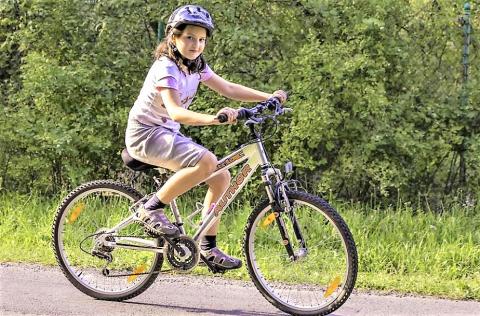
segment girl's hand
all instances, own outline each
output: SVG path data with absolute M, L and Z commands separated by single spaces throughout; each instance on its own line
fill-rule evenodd
M 216 114 L 216 118 L 217 117 L 222 113 L 227 115 L 228 119 L 226 123 L 227 124 L 234 124 L 238 121 L 236 121 L 238 115 L 238 111 L 237 110 L 232 108 L 226 107 L 227 108 L 223 108 Z
M 279 99 L 280 103 L 284 104 L 283 103 L 287 100 L 287 93 L 285 91 L 281 90 L 276 90 L 272 95 L 272 97 L 275 97 Z

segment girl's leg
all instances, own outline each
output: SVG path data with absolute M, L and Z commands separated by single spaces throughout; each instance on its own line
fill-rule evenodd
M 156 234 L 164 234 L 170 236 L 177 236 L 180 232 L 178 228 L 170 222 L 163 212 L 163 208 L 175 198 L 189 190 L 204 180 L 216 169 L 217 161 L 216 157 L 211 152 L 206 152 L 194 167 L 188 167 L 181 169 L 177 172 L 163 185 L 159 191 L 138 210 L 137 215 L 141 222 L 142 221 L 147 229 Z
M 218 161 L 213 153 L 207 152 L 195 166 L 181 169 L 171 177 L 169 179 L 156 194 L 160 201 L 164 202 L 166 204 L 170 203 L 173 199 L 189 190 L 201 182 L 217 169 L 216 168 Z M 231 177 L 229 172 L 226 171 L 206 181 L 209 188 L 204 200 L 204 208 L 202 212 L 202 217 L 205 217 L 210 205 L 217 202 L 229 186 Z M 215 223 L 206 233 L 206 235 L 217 235 L 220 219 L 218 219 Z
M 216 245 L 216 237 L 220 221 L 219 217 L 212 226 L 206 233 L 200 243 L 200 246 L 202 254 L 207 260 L 221 269 L 227 270 L 240 268 L 243 265 L 241 260 L 230 256 L 222 252 Z M 230 183 L 231 177 L 229 172 L 226 171 L 205 182 L 210 186 L 204 200 L 204 206 L 202 214 L 204 219 L 211 205 L 211 204 L 217 202 L 228 188 Z
M 189 190 L 200 183 L 216 170 L 217 160 L 215 156 L 210 152 L 206 152 L 194 167 L 188 167 L 181 169 L 171 176 L 156 194 L 161 201 L 166 204 L 170 203 L 173 199 Z
M 171 202 L 174 198 L 184 193 L 201 182 L 213 173 L 216 169 L 218 162 L 215 156 L 211 153 L 207 152 L 194 167 L 183 168 L 173 175 L 162 187 L 157 193 L 158 199 L 166 204 Z M 216 236 L 220 220 L 219 218 L 207 232 L 201 243 L 202 254 L 212 263 L 223 269 L 235 269 L 242 266 L 241 260 L 228 256 L 216 247 Z M 209 186 L 204 202 L 204 207 L 202 215 L 205 216 L 211 204 L 217 202 L 228 187 L 230 182 L 230 173 L 226 171 L 206 181 Z
M 229 172 L 226 171 L 218 175 L 207 181 L 206 182 L 209 187 L 203 203 L 204 207 L 202 212 L 202 216 L 204 219 L 212 203 L 217 203 L 223 194 L 228 188 L 230 183 L 231 177 Z M 211 228 L 206 232 L 206 235 L 217 235 L 218 229 L 220 222 L 220 218 L 218 218 Z

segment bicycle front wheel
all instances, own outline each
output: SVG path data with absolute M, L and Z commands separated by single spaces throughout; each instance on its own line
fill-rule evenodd
M 86 294 L 99 299 L 110 300 L 123 300 L 131 298 L 141 293 L 149 287 L 157 277 L 163 262 L 163 253 L 104 246 L 119 238 L 150 240 L 151 247 L 159 247 L 162 243 L 160 239 L 146 236 L 143 227 L 136 223 L 132 222 L 118 232 L 107 233 L 110 229 L 130 216 L 130 206 L 142 197 L 136 190 L 124 184 L 108 180 L 102 180 L 87 183 L 72 191 L 63 201 L 57 211 L 54 222 L 52 232 L 53 245 L 57 261 L 65 275 L 73 285 Z
M 337 309 L 345 302 L 352 291 L 356 280 L 358 260 L 356 248 L 352 235 L 341 216 L 326 202 L 320 198 L 304 192 L 290 191 L 287 194 L 291 207 L 280 212 L 274 212 L 268 201 L 261 203 L 249 217 L 245 230 L 244 250 L 249 273 L 256 287 L 267 300 L 282 311 L 297 315 L 326 315 Z M 287 252 L 288 245 L 292 246 Z

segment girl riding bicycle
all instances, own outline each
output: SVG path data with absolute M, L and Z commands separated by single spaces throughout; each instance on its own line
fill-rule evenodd
M 169 18 L 165 32 L 165 40 L 155 49 L 155 60 L 148 73 L 139 95 L 130 112 L 126 132 L 126 144 L 128 153 L 137 160 L 171 170 L 175 172 L 156 194 L 137 210 L 137 216 L 150 231 L 158 235 L 175 236 L 179 234 L 178 228 L 170 222 L 164 213 L 164 209 L 173 199 L 194 187 L 214 172 L 218 164 L 217 157 L 210 151 L 179 132 L 180 125 L 219 125 L 218 115 L 225 114 L 228 119 L 226 124 L 235 124 L 238 110 L 226 107 L 221 109 L 215 116 L 196 112 L 188 109 L 195 95 L 200 82 L 223 96 L 237 101 L 254 102 L 264 101 L 275 96 L 283 103 L 287 97 L 285 91 L 279 90 L 271 94 L 263 92 L 230 82 L 213 72 L 204 59 L 203 52 L 208 38 L 212 35 L 214 28 L 213 20 L 208 11 L 197 5 L 186 5 L 176 9 Z M 207 232 L 200 243 L 201 253 L 213 264 L 224 269 L 235 269 L 241 267 L 241 260 L 226 255 L 215 246 L 220 219 Z M 212 203 L 216 203 L 230 185 L 230 173 L 226 171 L 206 181 L 208 188 L 204 201 L 202 215 L 205 217 Z

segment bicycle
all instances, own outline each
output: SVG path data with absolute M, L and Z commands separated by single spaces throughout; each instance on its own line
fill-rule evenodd
M 200 254 L 198 242 L 211 225 L 216 217 L 220 216 L 259 168 L 267 196 L 250 214 L 244 229 L 243 250 L 249 275 L 258 291 L 272 304 L 284 312 L 299 315 L 325 315 L 339 308 L 347 299 L 353 290 L 357 274 L 357 252 L 353 237 L 342 217 L 324 200 L 303 190 L 296 180 L 288 180 L 279 169 L 272 165 L 265 150 L 263 136 L 256 126 L 272 120 L 278 123 L 276 117 L 285 114 L 289 109 L 283 108 L 278 100 L 274 98 L 258 104 L 251 109 L 239 109 L 239 119 L 247 120 L 245 124 L 250 130 L 250 140 L 219 161 L 214 175 L 243 163 L 228 189 L 217 204 L 212 204 L 208 214 L 197 227 L 191 220 L 200 210 L 195 211 L 186 218 L 196 232 L 189 238 L 175 200 L 169 205 L 175 219 L 174 223 L 181 231 L 180 237 L 172 238 L 153 235 L 144 229 L 136 220 L 135 209 L 154 193 L 144 196 L 130 186 L 113 180 L 102 180 L 85 183 L 68 194 L 58 208 L 52 228 L 53 246 L 57 261 L 68 280 L 81 291 L 97 299 L 121 301 L 135 297 L 147 289 L 159 275 L 165 258 L 174 271 L 189 272 L 202 261 L 212 273 L 223 273 Z M 129 168 L 138 171 L 159 168 L 135 160 L 124 150 L 122 157 Z M 286 163 L 285 175 L 291 174 L 291 163 Z M 308 276 L 297 274 L 299 270 L 309 271 Z M 263 113 L 267 110 L 273 111 L 269 116 Z M 162 184 L 155 176 L 158 188 Z M 225 121 L 226 117 L 219 116 L 220 121 Z

